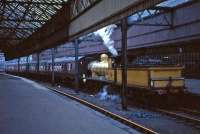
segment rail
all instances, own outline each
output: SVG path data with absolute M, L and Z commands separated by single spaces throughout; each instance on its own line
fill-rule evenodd
M 140 132 L 148 134 L 158 134 L 158 132 L 156 132 L 139 124 L 129 120 L 125 118 L 111 112 L 100 107 L 86 101 L 81 99 L 69 94 L 63 92 L 53 88 L 46 86 L 47 88 L 51 90 L 67 97 L 78 102 L 87 106 L 107 116 L 111 117 L 111 118 L 120 122 L 129 126 L 130 127 L 135 129 L 139 131 Z
M 174 116 L 173 117 L 181 119 L 195 124 L 200 125 L 200 120 L 198 119 L 194 119 L 196 118 L 191 117 L 188 115 L 183 115 L 175 112 L 162 109 L 156 108 L 155 111 L 165 114 L 170 116 Z

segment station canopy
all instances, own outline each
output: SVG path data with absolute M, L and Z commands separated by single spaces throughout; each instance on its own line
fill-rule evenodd
M 5 55 L 8 59 L 12 59 L 17 57 L 24 56 L 31 53 L 41 49 L 39 48 L 43 45 L 39 45 L 35 46 L 34 42 L 36 38 L 35 37 L 30 39 L 29 37 L 33 37 L 34 33 L 42 33 L 45 37 L 49 38 L 50 34 L 48 30 L 45 34 L 39 30 L 46 24 L 48 24 L 49 20 L 61 11 L 64 6 L 65 8 L 66 3 L 70 2 L 70 7 L 68 7 L 70 15 L 69 14 L 69 19 L 72 19 L 78 16 L 82 12 L 89 7 L 92 6 L 96 3 L 102 0 L 0 0 L 0 50 L 5 53 Z M 156 10 L 145 10 L 137 13 L 129 17 L 128 18 L 128 23 L 131 24 L 138 20 L 140 18 L 148 17 L 148 15 L 153 16 L 152 14 L 156 14 Z M 172 8 L 178 5 L 193 0 L 163 0 L 163 2 L 155 6 Z M 65 22 L 64 25 L 66 24 L 66 20 L 62 18 L 62 15 L 60 15 L 58 20 L 55 24 L 58 30 L 59 26 L 56 24 L 61 24 L 60 19 Z M 19 47 L 21 49 L 15 49 Z M 36 49 L 33 51 L 33 48 Z M 67 10 L 63 10 L 64 12 Z M 47 29 L 50 27 L 46 27 Z M 49 31 L 52 32 L 54 30 Z M 93 36 L 92 39 L 93 41 Z
M 27 38 L 35 32 L 39 28 L 43 25 L 55 15 L 57 11 L 61 9 L 62 7 L 69 0 L 0 0 L 0 49 L 10 48 L 13 47 L 21 42 L 22 40 Z

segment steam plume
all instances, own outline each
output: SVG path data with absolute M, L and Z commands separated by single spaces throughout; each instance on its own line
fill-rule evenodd
M 114 40 L 111 39 L 111 36 L 114 30 L 117 26 L 118 25 L 113 24 L 111 25 L 109 25 L 93 33 L 97 36 L 100 36 L 102 38 L 103 42 L 103 43 L 107 48 L 109 51 L 113 56 L 117 56 L 118 54 L 117 50 L 114 48 Z

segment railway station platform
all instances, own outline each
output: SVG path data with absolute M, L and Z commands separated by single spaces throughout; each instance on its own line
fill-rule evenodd
M 5 74 L 0 74 L 0 133 L 3 134 L 135 134 L 139 132 L 105 116 L 79 103 L 62 96 L 58 95 L 34 82 L 23 78 L 10 76 Z
M 188 92 L 195 94 L 200 95 L 200 80 L 198 79 L 185 79 L 185 85 L 187 89 Z

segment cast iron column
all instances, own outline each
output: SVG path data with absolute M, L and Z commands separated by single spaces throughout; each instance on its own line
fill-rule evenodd
M 20 71 L 20 58 L 18 58 L 18 74 Z
M 117 69 L 116 58 L 113 59 L 114 63 L 114 67 L 113 65 L 114 71 L 114 84 L 117 84 Z
M 79 87 L 79 60 L 78 62 L 79 58 L 78 60 L 79 50 L 79 44 L 78 39 L 76 39 L 74 40 L 75 54 L 75 87 L 77 90 L 75 91 L 78 91 Z
M 40 61 L 39 57 L 40 55 L 39 51 L 37 54 L 37 61 L 36 72 L 39 73 Z
M 27 56 L 26 59 L 27 64 L 26 65 L 26 72 L 29 72 L 29 56 Z
M 55 48 L 53 48 L 51 49 L 52 53 L 52 86 L 56 85 L 55 84 L 55 76 L 54 69 L 55 61 L 54 63 L 55 53 Z
M 121 20 L 121 24 L 122 38 L 122 82 L 121 97 L 122 109 L 127 110 L 126 92 L 127 88 L 127 18 L 125 18 Z

